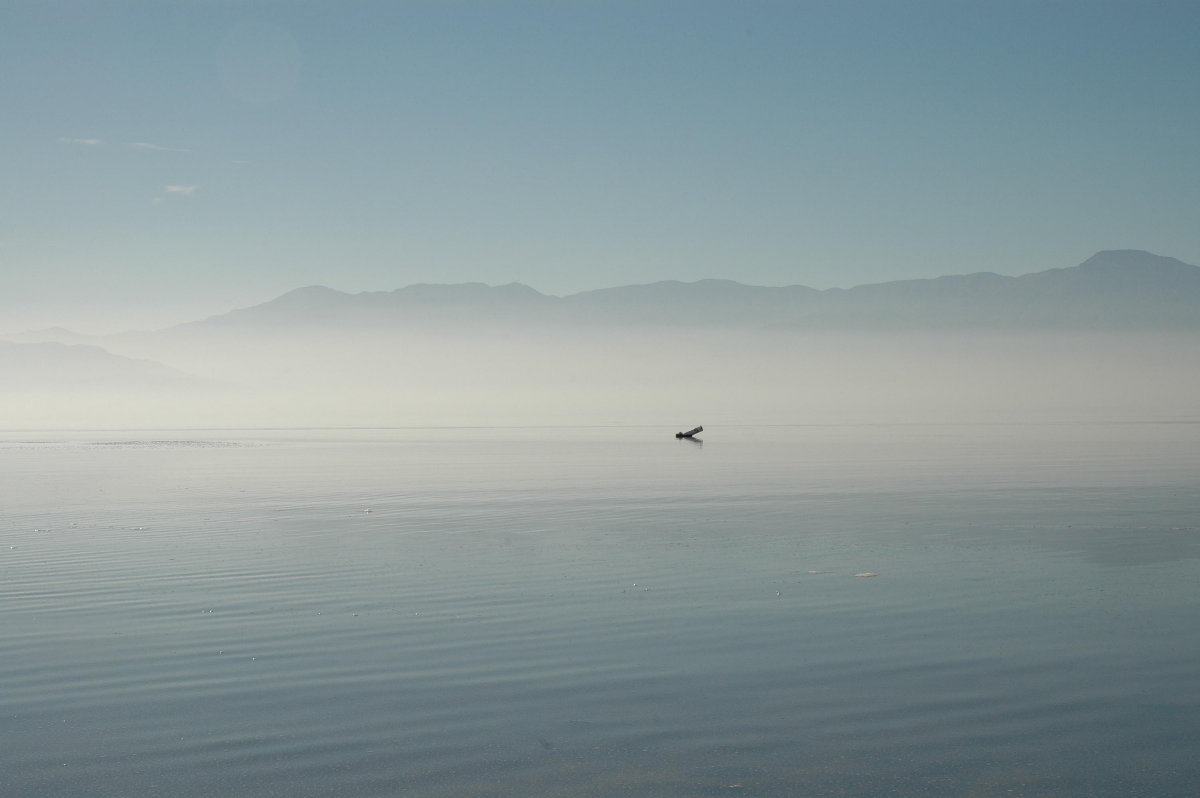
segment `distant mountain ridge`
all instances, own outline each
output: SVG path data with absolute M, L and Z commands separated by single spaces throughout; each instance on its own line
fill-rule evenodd
M 610 288 L 555 298 L 520 284 L 417 285 L 390 291 L 349 294 L 318 285 L 290 291 L 266 303 L 171 328 L 87 337 L 53 328 L 0 339 L 0 410 L 10 428 L 373 426 L 528 424 L 664 423 L 674 433 L 680 411 L 740 423 L 796 423 L 795 419 L 867 420 L 925 418 L 1012 419 L 1029 413 L 1073 419 L 1083 414 L 1114 413 L 1124 417 L 1192 418 L 1200 379 L 1200 268 L 1141 251 L 1101 252 L 1077 266 L 1011 277 L 978 273 L 832 289 L 751 286 L 729 280 L 673 281 Z
M 769 287 L 748 285 L 731 280 L 666 281 L 593 290 L 562 297 L 543 294 L 524 284 L 416 284 L 394 290 L 350 294 L 323 286 L 300 287 L 264 303 L 158 331 L 117 336 L 84 336 L 56 328 L 7 336 L 11 341 L 80 343 L 156 335 L 174 338 L 248 333 L 285 334 L 307 330 L 379 332 L 420 328 L 484 331 L 497 328 L 544 327 L 554 328 L 624 326 L 863 331 L 1016 330 L 1200 330 L 1200 267 L 1140 250 L 1102 250 L 1079 265 L 1010 277 L 988 272 L 895 281 L 821 290 L 800 285 Z
M 594 290 L 563 297 L 549 296 L 517 282 L 494 287 L 476 283 L 448 285 L 417 284 L 393 291 L 350 294 L 319 286 L 297 289 L 268 302 L 181 326 L 190 330 L 334 325 L 341 328 L 419 325 L 491 326 L 499 323 L 684 326 L 724 326 L 799 329 L 880 330 L 919 329 L 1200 329 L 1200 267 L 1139 250 L 1102 251 L 1077 266 L 1010 277 L 986 272 L 862 285 L 853 288 L 819 290 L 803 286 L 766 287 L 747 285 L 729 280 L 667 281 Z
M 31 343 L 0 341 L 0 386 L 7 390 L 125 390 L 190 389 L 209 387 L 214 384 L 154 361 L 120 356 L 96 346 L 53 342 Z
M 450 284 L 417 284 L 392 291 L 368 292 L 348 294 L 323 286 L 311 286 L 293 290 L 265 303 L 180 326 L 185 328 L 297 323 L 310 324 L 331 323 L 341 325 L 349 322 L 357 326 L 397 321 L 401 313 L 407 318 L 429 320 L 435 318 L 452 320 L 457 314 L 464 313 L 468 319 L 482 315 L 491 318 L 510 316 L 518 318 L 527 313 L 539 313 L 558 300 L 517 282 L 493 287 L 481 283 Z

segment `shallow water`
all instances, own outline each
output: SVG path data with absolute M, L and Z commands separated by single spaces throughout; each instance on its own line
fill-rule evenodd
M 0 434 L 0 776 L 6 796 L 551 796 L 868 795 L 1191 796 L 1200 780 L 1200 630 L 1193 617 L 1200 562 L 1200 424 L 710 428 L 700 444 L 647 428 L 15 433 Z

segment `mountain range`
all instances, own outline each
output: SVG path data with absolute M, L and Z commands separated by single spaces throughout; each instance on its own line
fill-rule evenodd
M 549 296 L 517 282 L 496 287 L 475 283 L 451 285 L 418 284 L 395 290 L 350 294 L 319 286 L 297 289 L 268 302 L 173 328 L 175 333 L 243 329 L 282 329 L 301 327 L 369 328 L 413 326 L 491 327 L 499 324 L 552 325 L 626 325 L 775 328 L 825 330 L 1033 330 L 1147 330 L 1200 329 L 1200 267 L 1138 250 L 1101 251 L 1080 265 L 1011 277 L 987 272 L 863 285 L 852 288 L 819 290 L 803 286 L 765 287 L 713 279 L 690 282 L 667 281 L 588 291 L 564 297 Z
M 724 279 L 632 285 L 555 297 L 520 284 L 415 285 L 393 291 L 350 294 L 319 286 L 297 289 L 262 304 L 160 330 L 91 337 L 59 328 L 2 336 L 0 342 L 0 414 L 9 428 L 344 425 L 622 423 L 671 420 L 703 411 L 703 421 L 792 423 L 797 417 L 854 419 L 1066 417 L 1105 412 L 1130 417 L 1190 417 L 1200 385 L 1200 268 L 1147 252 L 1118 250 L 1099 253 L 1078 266 L 1011 277 L 981 273 L 821 290 L 802 286 L 760 287 Z
M 286 334 L 306 330 L 374 331 L 419 328 L 470 330 L 533 327 L 694 327 L 830 331 L 971 330 L 1179 331 L 1200 329 L 1200 267 L 1140 250 L 1101 251 L 1079 265 L 1011 277 L 984 272 L 820 290 L 804 286 L 762 287 L 729 280 L 667 281 L 587 291 L 563 297 L 547 295 L 520 283 L 492 286 L 479 283 L 413 285 L 395 290 L 350 294 L 319 285 L 296 289 L 264 303 L 157 331 L 106 336 L 86 336 L 59 327 L 6 335 L 10 342 L 100 343 L 150 336 L 178 339 L 253 332 Z
M 94 345 L 47 342 L 27 343 L 0 341 L 0 387 L 7 391 L 44 390 L 177 390 L 215 387 L 215 383 L 200 379 L 155 361 L 121 356 Z

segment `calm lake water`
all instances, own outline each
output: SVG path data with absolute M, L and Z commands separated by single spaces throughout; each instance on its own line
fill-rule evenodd
M 1193 796 L 1200 790 L 1200 423 L 1090 425 L 736 427 L 707 430 L 702 444 L 648 428 L 14 433 L 0 434 L 0 790 L 4 796 L 339 796 L 668 796 Z

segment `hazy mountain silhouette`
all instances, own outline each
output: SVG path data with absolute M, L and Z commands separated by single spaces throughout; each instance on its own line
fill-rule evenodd
M 29 330 L 18 333 L 8 333 L 1 336 L 5 341 L 23 343 L 41 343 L 52 342 L 64 344 L 89 344 L 94 343 L 96 336 L 80 333 L 61 327 L 51 327 L 34 330 Z
M 1200 268 L 1143 252 L 1102 252 L 1078 266 L 1013 277 L 981 273 L 826 290 L 756 287 L 720 279 L 635 285 L 554 297 L 521 285 L 418 285 L 393 291 L 350 294 L 319 286 L 299 289 L 257 306 L 158 331 L 87 337 L 53 328 L 0 344 L 0 412 L 10 426 L 337 426 L 664 423 L 673 431 L 693 423 L 787 423 L 818 418 L 847 421 L 1113 417 L 1130 418 L 1192 418 L 1200 377 Z M 105 347 L 32 342 L 59 337 Z
M 689 283 L 670 281 L 589 291 L 566 297 L 563 301 L 572 319 L 603 323 L 610 322 L 695 325 L 741 325 L 760 326 L 764 320 L 785 320 L 797 317 L 819 300 L 822 292 L 803 286 L 771 287 L 751 286 L 728 280 L 709 279 Z
M 1200 330 L 1200 267 L 1138 250 L 1101 251 L 1080 265 L 1011 277 L 985 272 L 861 285 L 852 288 L 819 290 L 799 285 L 779 287 L 752 286 L 729 280 L 667 281 L 594 290 L 563 297 L 546 295 L 520 283 L 495 286 L 473 283 L 444 285 L 418 284 L 395 290 L 350 294 L 319 285 L 296 289 L 267 302 L 151 333 L 88 336 L 57 328 L 7 335 L 7 339 L 24 342 L 95 343 L 121 350 L 127 344 L 149 338 L 237 337 L 249 333 L 286 335 L 306 330 L 348 332 L 426 329 L 467 333 L 500 329 L 640 327 L 779 329 L 826 331 L 947 330 L 1046 331 Z
M 22 343 L 0 340 L 0 386 L 7 390 L 101 390 L 134 391 L 152 389 L 192 389 L 215 386 L 209 382 L 157 362 L 115 355 L 97 346 L 54 343 Z
M 1078 266 L 1011 277 L 984 273 L 884 283 L 822 292 L 822 299 L 808 314 L 783 325 L 800 327 L 858 329 L 900 328 L 907 329 L 1065 329 L 1090 330 L 1159 329 L 1200 329 L 1200 268 L 1169 258 L 1137 250 L 1102 251 Z
M 493 287 L 478 283 L 448 285 L 418 284 L 387 292 L 344 293 L 322 286 L 312 286 L 294 290 L 266 303 L 183 325 L 174 329 L 270 328 L 300 326 L 370 327 L 433 323 L 457 326 L 500 321 L 545 320 L 552 318 L 561 300 L 542 294 L 527 286 L 516 283 Z
M 1200 267 L 1138 250 L 1102 251 L 1078 266 L 1010 277 L 987 272 L 863 285 L 848 289 L 818 290 L 802 286 L 760 287 L 728 280 L 668 281 L 588 291 L 564 297 L 549 296 L 517 283 L 493 287 L 477 283 L 454 285 L 415 285 L 389 292 L 345 293 L 319 286 L 297 289 L 266 303 L 173 328 L 175 332 L 251 329 L 285 331 L 296 327 L 378 328 L 434 325 L 462 329 L 508 325 L 650 325 L 654 326 L 788 328 L 821 330 L 1074 329 L 1081 330 L 1200 329 Z

